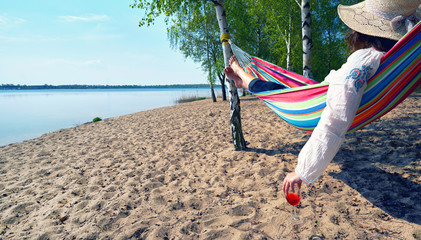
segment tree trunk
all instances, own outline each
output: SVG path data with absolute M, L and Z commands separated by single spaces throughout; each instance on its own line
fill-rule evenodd
M 212 100 L 213 102 L 217 102 L 214 90 L 213 83 L 214 85 L 214 80 L 212 72 L 211 60 L 210 55 L 210 42 L 209 31 L 207 25 L 207 21 L 205 21 L 204 24 L 206 36 L 206 49 L 207 57 L 208 75 L 208 79 L 210 86 Z M 206 7 L 204 10 L 204 15 L 206 15 Z
M 332 43 L 331 32 L 329 28 L 328 33 L 328 47 L 329 45 L 328 50 L 329 55 L 328 60 L 328 68 L 330 71 L 331 67 L 331 63 L 332 55 L 333 55 L 332 52 Z
M 278 23 L 277 27 L 279 34 L 281 37 L 285 42 L 286 50 L 287 50 L 286 61 L 286 67 L 288 71 L 291 71 L 291 39 L 292 25 L 291 18 L 291 14 L 290 12 L 289 17 L 288 30 L 281 30 L 281 28 Z
M 246 143 L 242 132 L 241 121 L 241 113 L 240 102 L 237 89 L 233 81 L 227 78 L 227 85 L 229 94 L 230 102 L 230 112 L 231 118 L 230 120 L 233 143 L 236 150 L 246 150 Z M 228 34 L 228 30 L 225 10 L 223 4 L 223 0 L 212 0 L 215 6 L 217 17 L 218 22 L 221 34 Z M 232 50 L 226 39 L 222 41 L 222 45 L 224 57 L 225 66 L 229 66 L 229 58 L 233 55 Z
M 222 100 L 225 101 L 227 100 L 226 96 L 225 81 L 225 74 L 223 73 L 219 74 L 218 76 L 220 80 L 221 86 L 222 96 Z
M 257 55 L 258 57 L 262 57 L 261 54 L 262 56 L 261 51 L 261 34 L 260 25 L 259 28 L 256 32 L 257 48 Z
M 302 24 L 302 30 L 303 52 L 303 76 L 310 78 L 312 78 L 312 65 L 311 61 L 312 53 L 312 44 L 311 27 L 311 23 L 310 4 L 309 0 L 302 0 L 301 8 Z
M 292 15 L 291 11 L 289 11 L 288 22 L 288 30 L 286 43 L 287 49 L 287 70 L 290 71 L 291 71 L 291 41 L 292 23 Z M 290 3 L 289 6 L 291 7 Z
M 212 99 L 213 102 L 217 102 L 217 101 L 214 89 L 213 84 L 210 84 L 211 93 Z

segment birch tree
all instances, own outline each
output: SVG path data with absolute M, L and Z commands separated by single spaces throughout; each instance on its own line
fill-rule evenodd
M 231 125 L 231 129 L 234 146 L 236 150 L 246 150 L 246 145 L 242 131 L 240 110 L 241 111 L 239 98 L 237 89 L 233 81 L 229 79 L 227 86 L 229 94 L 230 100 L 230 105 L 231 119 L 230 121 Z M 224 57 L 225 66 L 229 66 L 229 60 L 233 55 L 231 47 L 228 43 L 229 36 L 229 32 L 228 27 L 224 5 L 224 0 L 215 1 L 217 0 L 211 2 L 213 2 L 215 6 L 216 14 L 220 30 Z
M 312 71 L 312 47 L 313 47 L 311 31 L 311 22 L 310 1 L 308 0 L 302 0 L 300 7 L 301 8 L 302 26 L 302 33 L 303 55 L 303 76 L 310 78 L 314 77 L 313 76 Z
M 145 15 L 141 19 L 139 23 L 140 26 L 151 25 L 156 18 L 161 15 L 165 15 L 165 21 L 171 28 L 176 29 L 182 25 L 183 21 L 179 21 L 178 17 L 191 14 L 192 12 L 196 12 L 202 7 L 204 3 L 212 3 L 214 6 L 218 21 L 220 32 L 226 36 L 228 36 L 228 27 L 223 2 L 222 0 L 204 0 L 200 1 L 178 0 L 134 0 L 134 4 L 130 5 L 134 8 L 139 8 L 145 11 Z M 230 121 L 232 136 L 235 150 L 242 150 L 246 149 L 246 146 L 241 127 L 241 113 L 240 102 L 237 89 L 232 80 L 228 80 L 227 84 L 230 100 L 230 114 L 231 118 Z M 224 40 L 222 44 L 223 49 L 225 66 L 229 65 L 229 58 L 233 55 L 230 47 Z M 209 62 L 210 55 L 206 54 L 206 58 Z
M 213 65 L 211 61 L 210 50 L 212 41 L 210 35 L 210 31 L 209 27 L 210 23 L 207 21 L 204 22 L 205 34 L 205 39 L 206 47 L 205 52 L 206 50 L 206 61 L 204 61 L 204 65 L 207 66 L 208 72 L 208 82 L 210 83 L 211 93 L 212 98 L 213 102 L 216 102 L 216 97 L 213 85 L 214 85 L 215 79 L 215 71 L 212 67 Z M 206 6 L 204 12 L 204 16 L 206 16 Z
M 274 40 L 270 41 L 274 46 L 271 51 L 275 56 L 281 58 L 276 63 L 291 71 L 298 68 L 298 59 L 303 56 L 297 53 L 301 51 L 301 47 L 298 43 L 302 40 L 298 31 L 300 28 L 296 25 L 299 25 L 301 21 L 300 13 L 297 8 L 293 6 L 293 0 L 286 0 L 281 2 L 276 0 L 267 0 L 267 3 L 275 8 L 269 8 L 268 14 L 268 22 L 267 26 L 269 38 Z M 293 66 L 295 63 L 295 69 Z

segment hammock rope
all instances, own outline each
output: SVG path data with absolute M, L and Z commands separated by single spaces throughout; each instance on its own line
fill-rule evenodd
M 348 130 L 348 133 L 358 130 L 387 113 L 410 95 L 421 83 L 421 21 L 409 32 L 389 51 L 382 57 L 380 65 L 374 76 L 367 81 L 367 85 L 355 118 L 351 126 Z M 328 83 L 321 83 L 298 74 L 281 68 L 264 60 L 249 55 L 243 51 L 229 40 L 235 56 L 244 70 L 254 76 L 266 81 L 271 81 L 286 86 L 286 89 L 252 93 L 258 97 L 270 108 L 283 119 L 297 128 L 305 132 L 310 133 L 313 131 L 320 119 L 321 114 L 326 105 L 326 95 L 329 85 Z
M 233 54 L 236 58 L 242 68 L 245 69 L 251 66 L 252 61 L 252 57 L 248 53 L 244 51 L 236 45 L 230 40 L 229 41 Z

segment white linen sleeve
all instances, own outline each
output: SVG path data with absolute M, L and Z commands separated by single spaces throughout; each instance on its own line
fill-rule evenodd
M 295 173 L 308 185 L 315 181 L 325 170 L 338 151 L 345 138 L 345 134 L 354 120 L 358 108 L 364 91 L 366 87 L 366 82 L 377 70 L 380 60 L 384 53 L 371 48 L 356 51 L 350 56 L 345 64 L 337 71 L 332 71 L 324 80 L 329 82 L 329 88 L 327 93 L 326 106 L 322 113 L 320 121 L 298 156 L 298 162 Z

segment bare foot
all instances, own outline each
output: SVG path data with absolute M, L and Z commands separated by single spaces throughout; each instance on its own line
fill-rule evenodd
M 237 88 L 246 88 L 249 86 L 245 86 L 245 84 L 241 78 L 234 72 L 233 68 L 229 67 L 226 67 L 224 70 L 225 73 L 229 79 L 233 80 Z
M 239 64 L 238 61 L 234 55 L 230 59 L 230 67 L 226 67 L 224 70 L 225 73 L 229 79 L 233 80 L 237 88 L 243 88 L 248 89 L 248 86 L 250 82 L 249 76 L 244 74 L 246 74 Z M 245 80 L 240 76 L 247 76 Z
M 240 75 L 239 71 L 243 72 L 244 71 L 242 67 L 240 66 L 238 61 L 235 56 L 232 56 L 230 59 L 230 65 L 231 67 L 237 75 Z

